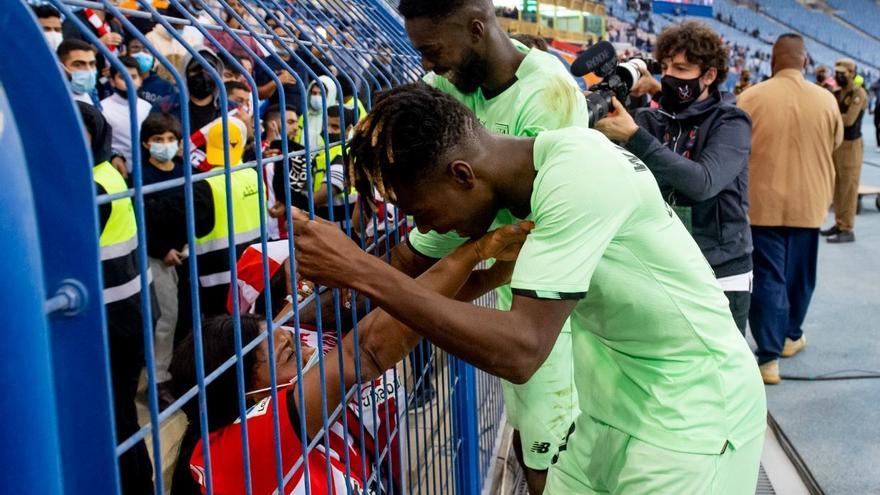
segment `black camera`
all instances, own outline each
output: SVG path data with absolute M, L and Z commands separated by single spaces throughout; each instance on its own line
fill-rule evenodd
M 616 97 L 626 107 L 629 103 L 629 93 L 641 76 L 641 71 L 645 70 L 653 74 L 660 73 L 660 64 L 652 59 L 633 58 L 623 63 L 618 63 L 616 52 L 611 43 L 603 41 L 583 52 L 571 66 L 571 72 L 576 76 L 580 77 L 588 73 L 592 73 L 602 78 L 601 82 L 590 87 L 591 94 L 586 96 L 589 115 L 589 127 L 594 127 L 595 122 L 600 120 L 613 110 L 612 97 Z
M 647 61 L 636 58 L 619 64 L 614 60 L 614 64 L 605 74 L 596 70 L 595 74 L 603 78 L 602 82 L 590 87 L 591 94 L 586 96 L 589 115 L 589 127 L 593 127 L 595 123 L 605 117 L 609 112 L 613 111 L 612 97 L 616 97 L 624 106 L 629 106 L 629 93 L 641 76 L 641 69 L 649 69 L 649 63 L 657 63 L 651 60 Z

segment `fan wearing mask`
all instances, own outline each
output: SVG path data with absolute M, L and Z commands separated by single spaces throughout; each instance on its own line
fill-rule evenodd
M 337 88 L 330 76 L 318 76 L 318 81 L 313 81 L 309 86 L 307 109 L 305 116 L 301 116 L 299 120 L 299 132 L 297 138 L 298 143 L 306 147 L 305 136 L 307 131 L 309 147 L 310 151 L 314 152 L 323 146 L 323 126 L 324 122 L 323 118 L 324 100 L 319 84 L 323 85 L 326 97 L 326 109 L 337 105 Z M 308 129 L 305 129 L 304 120 L 308 125 Z
M 657 38 L 655 56 L 661 62 L 663 71 L 660 88 L 658 109 L 641 109 L 631 115 L 614 99 L 615 111 L 594 126 L 609 138 L 619 143 L 645 163 L 655 176 L 664 197 L 696 241 L 712 268 L 729 301 L 732 314 L 740 331 L 744 333 L 749 310 L 752 281 L 752 242 L 748 217 L 748 162 L 751 144 L 751 121 L 747 114 L 735 106 L 734 95 L 718 90 L 728 73 L 728 52 L 719 35 L 703 23 L 692 21 L 667 27 Z
M 140 89 L 138 91 L 138 97 L 144 99 L 152 105 L 161 98 L 169 96 L 175 92 L 174 86 L 166 80 L 162 78 L 157 74 L 156 70 L 159 65 L 156 60 L 153 54 L 147 50 L 139 39 L 133 37 L 126 40 L 126 53 L 136 61 L 138 65 L 138 71 L 142 81 Z
M 94 47 L 84 41 L 76 39 L 61 41 L 56 52 L 59 61 L 69 81 L 73 100 L 100 107 L 96 92 L 97 76 L 97 66 L 96 51 Z
M 222 115 L 217 99 L 218 91 L 216 83 L 210 71 L 199 63 L 195 58 L 188 56 L 184 61 L 185 70 L 183 74 L 186 80 L 187 89 L 189 94 L 189 111 L 191 132 L 194 132 Z M 182 104 L 180 94 L 176 93 L 156 102 L 153 107 L 153 113 L 169 113 L 181 120 L 180 108 Z M 217 74 L 223 74 L 224 65 L 220 58 L 207 47 L 201 46 L 198 50 L 199 55 L 206 60 Z
M 41 5 L 37 6 L 31 6 L 43 31 L 45 37 L 52 51 L 55 52 L 63 40 L 61 16 L 57 9 L 49 5 Z
M 108 123 L 113 129 L 112 149 L 115 157 L 111 162 L 120 172 L 127 179 L 132 170 L 132 146 L 131 109 L 128 98 L 128 89 L 123 73 L 114 66 L 111 66 L 111 84 L 114 90 L 114 94 L 101 100 L 101 111 Z M 134 58 L 127 56 L 123 56 L 118 59 L 127 72 L 135 90 L 139 90 L 142 81 L 139 72 L 138 62 Z M 139 127 L 150 112 L 151 104 L 145 100 L 135 96 L 136 110 L 136 122 Z
M 147 242 L 147 252 L 155 290 L 155 297 L 160 311 L 154 330 L 156 376 L 160 411 L 164 409 L 174 401 L 170 385 L 171 375 L 169 371 L 173 350 L 175 330 L 178 320 L 178 279 L 177 267 L 183 264 L 188 255 L 185 239 L 168 226 L 172 221 L 180 222 L 185 215 L 178 212 L 173 220 L 162 216 L 162 211 L 153 206 L 157 198 L 183 196 L 183 185 L 172 188 L 160 190 L 150 194 L 146 201 Z M 183 162 L 181 156 L 182 125 L 176 118 L 168 114 L 150 114 L 141 125 L 140 133 L 142 164 L 142 181 L 144 186 L 168 181 L 183 177 Z

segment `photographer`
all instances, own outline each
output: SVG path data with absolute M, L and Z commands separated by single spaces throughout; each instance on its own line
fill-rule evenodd
M 749 310 L 752 273 L 752 244 L 748 218 L 747 164 L 750 152 L 751 122 L 746 113 L 734 106 L 732 95 L 720 93 L 719 86 L 728 74 L 728 53 L 719 36 L 703 23 L 688 22 L 666 28 L 657 38 L 656 57 L 662 65 L 659 109 L 639 109 L 632 116 L 614 99 L 614 112 L 596 123 L 595 128 L 640 158 L 654 174 L 665 198 L 691 233 L 709 262 L 730 303 L 730 308 L 739 329 L 744 333 Z

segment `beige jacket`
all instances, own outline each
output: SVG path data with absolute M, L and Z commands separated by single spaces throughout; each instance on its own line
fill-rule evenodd
M 807 82 L 799 70 L 787 69 L 779 72 L 770 79 L 754 86 L 740 95 L 736 103 L 752 117 L 752 152 L 749 164 L 749 212 L 751 224 L 757 226 L 780 226 L 810 228 L 818 228 L 824 223 L 833 194 L 834 172 L 832 153 L 841 143 L 843 138 L 843 125 L 837 102 L 830 92 L 814 84 Z

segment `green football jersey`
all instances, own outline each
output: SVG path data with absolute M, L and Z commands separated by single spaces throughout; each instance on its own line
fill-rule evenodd
M 529 297 L 578 300 L 570 318 L 575 374 L 582 418 L 588 416 L 649 443 L 680 452 L 719 454 L 729 441 L 736 449 L 764 431 L 766 423 L 766 405 L 763 385 L 755 359 L 732 319 L 726 298 L 695 241 L 662 198 L 654 177 L 640 160 L 614 144 L 597 131 L 573 128 L 544 132 L 535 139 L 534 158 L 536 173 L 531 199 L 531 210 L 535 226 L 521 250 L 512 278 L 513 294 Z

